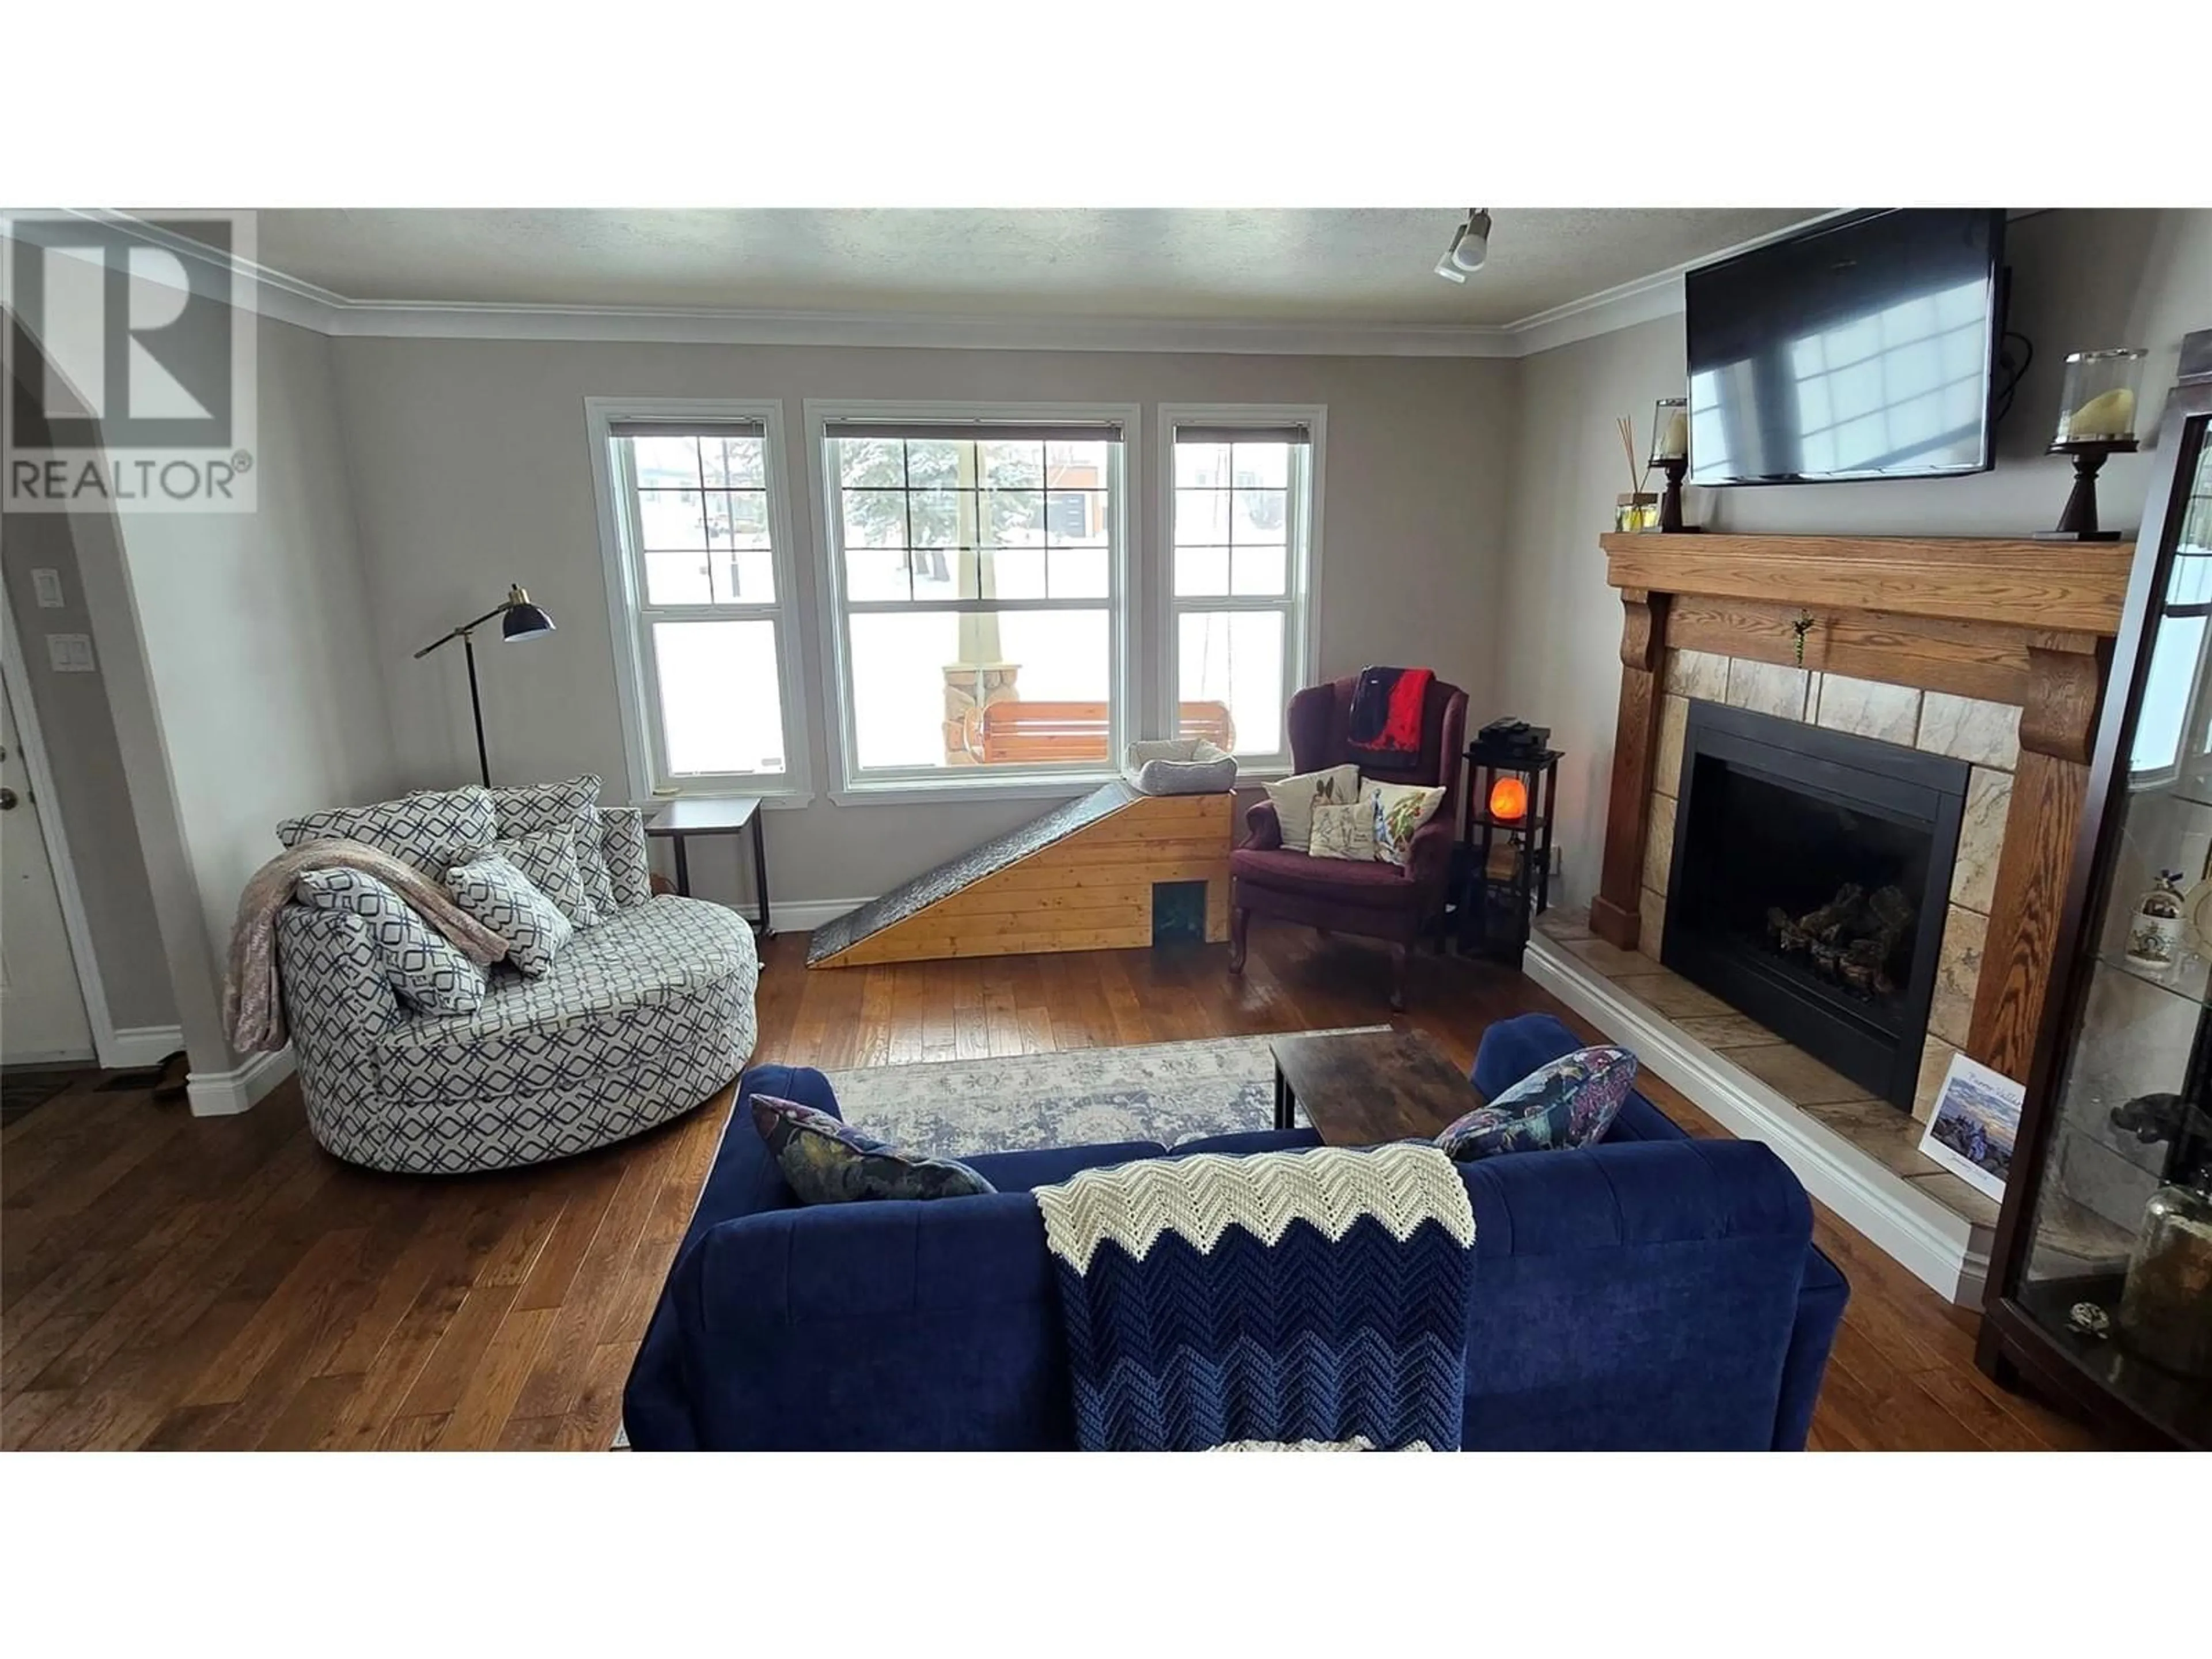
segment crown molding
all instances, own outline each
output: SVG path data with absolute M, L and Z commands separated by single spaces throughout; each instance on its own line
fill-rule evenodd
M 1420 325 L 940 315 L 905 312 L 856 312 L 356 301 L 251 259 L 234 259 L 200 243 L 118 211 L 67 210 L 79 217 L 133 228 L 143 239 L 185 259 L 227 267 L 248 279 L 240 307 L 333 337 L 464 339 L 788 346 L 1515 359 L 1677 313 L 1683 309 L 1683 276 L 1691 269 L 1780 240 L 1838 216 L 1833 211 L 1505 325 Z
M 1680 313 L 1684 310 L 1684 279 L 1688 271 L 1780 240 L 1838 217 L 1848 209 L 1826 212 L 1626 283 L 1550 308 L 1505 325 L 1504 331 L 1516 345 L 1512 356 L 1526 356 Z
M 343 337 L 410 337 L 933 349 L 1503 358 L 1519 355 L 1505 329 L 1453 325 L 1389 325 L 1077 317 L 1060 318 L 981 317 L 905 313 L 373 302 L 346 302 L 336 310 L 324 331 Z

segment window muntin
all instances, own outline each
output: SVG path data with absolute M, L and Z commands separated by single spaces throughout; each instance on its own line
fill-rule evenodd
M 821 429 L 836 685 L 847 787 L 983 786 L 1109 770 L 1136 723 L 1122 689 L 1124 425 L 1119 421 L 1035 422 L 927 418 L 894 422 L 823 418 Z
M 788 549 L 775 490 L 780 479 L 769 416 L 732 414 L 729 418 L 609 416 L 605 426 L 613 526 L 621 566 L 617 622 L 629 644 L 626 669 L 635 678 L 633 743 L 647 787 L 700 791 L 736 787 L 755 793 L 797 793 L 802 787 L 787 588 Z
M 1286 422 L 1275 411 L 1255 410 L 1238 419 L 1170 420 L 1170 489 L 1167 551 L 1170 637 L 1164 642 L 1173 729 L 1183 736 L 1230 737 L 1232 750 L 1255 770 L 1289 763 L 1283 718 L 1286 700 L 1310 673 L 1311 537 L 1316 495 L 1316 416 Z

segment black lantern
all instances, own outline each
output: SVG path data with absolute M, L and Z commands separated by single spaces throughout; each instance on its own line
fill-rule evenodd
M 1533 917 L 1547 908 L 1556 799 L 1556 767 L 1562 755 L 1548 747 L 1548 730 L 1503 720 L 1484 729 L 1465 752 L 1469 772 L 1463 806 L 1458 864 L 1457 943 L 1462 953 L 1519 966 Z

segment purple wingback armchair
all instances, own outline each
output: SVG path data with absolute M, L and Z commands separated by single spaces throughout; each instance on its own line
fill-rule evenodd
M 1231 971 L 1241 974 L 1246 957 L 1248 921 L 1254 912 L 1325 930 L 1386 939 L 1394 944 L 1391 1008 L 1403 1010 L 1410 951 L 1424 924 L 1437 913 L 1443 901 L 1456 825 L 1467 700 L 1464 691 L 1440 680 L 1431 681 L 1423 708 L 1421 753 L 1410 767 L 1389 768 L 1349 749 L 1346 739 L 1356 676 L 1299 690 L 1288 705 L 1287 721 L 1295 770 L 1302 774 L 1349 763 L 1360 766 L 1363 779 L 1446 788 L 1438 812 L 1416 833 L 1407 866 L 1316 859 L 1284 848 L 1274 805 L 1264 799 L 1248 810 L 1249 840 L 1232 854 Z

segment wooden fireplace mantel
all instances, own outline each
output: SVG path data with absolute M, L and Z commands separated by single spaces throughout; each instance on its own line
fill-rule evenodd
M 1641 533 L 1600 537 L 1624 610 L 1621 688 L 1600 886 L 1589 918 L 1594 933 L 1626 950 L 1638 944 L 1641 876 L 1668 647 L 1694 649 L 2020 705 L 2021 753 L 2008 817 L 1967 1050 L 1973 1058 L 2024 1081 L 2049 987 L 2066 883 L 2088 777 L 2088 758 L 2135 544 L 2004 539 Z

